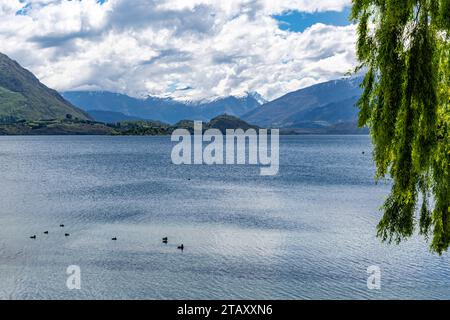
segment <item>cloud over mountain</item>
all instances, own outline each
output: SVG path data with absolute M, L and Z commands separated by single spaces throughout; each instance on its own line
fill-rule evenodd
M 231 0 L 225 1 L 203 0 L 132 0 L 83 0 L 79 1 L 57 0 L 2 0 L 0 4 L 0 50 L 15 59 L 35 73 L 44 83 L 61 91 L 86 89 L 114 91 L 134 96 L 170 96 L 174 98 L 193 100 L 241 94 L 245 92 L 259 91 L 266 99 L 272 99 L 294 90 L 316 83 L 339 77 L 355 65 L 354 41 L 355 29 L 354 25 L 340 26 L 313 24 L 302 32 L 282 30 L 274 16 L 293 11 L 313 13 L 319 11 L 341 11 L 350 4 L 350 0 Z

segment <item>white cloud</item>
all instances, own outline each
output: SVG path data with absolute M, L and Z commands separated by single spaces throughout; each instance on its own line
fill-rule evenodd
M 58 0 L 30 0 L 21 14 L 15 14 L 26 5 L 18 0 L 0 0 L 0 52 L 6 53 L 36 74 L 45 84 L 58 90 L 97 89 L 126 93 L 134 96 L 153 95 L 165 96 L 169 95 L 181 99 L 199 99 L 241 94 L 246 91 L 258 91 L 266 98 L 270 99 L 311 84 L 339 77 L 355 65 L 354 42 L 355 26 L 339 27 L 317 24 L 300 33 L 280 30 L 272 15 L 292 10 L 311 12 L 329 10 L 342 10 L 351 0 L 230 0 L 226 1 L 204 0 L 133 0 L 110 0 L 101 5 L 95 0 L 70 1 Z

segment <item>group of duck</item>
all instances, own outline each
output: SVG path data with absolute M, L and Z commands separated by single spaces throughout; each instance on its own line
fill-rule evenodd
M 162 237 L 162 242 L 165 244 L 169 243 L 168 242 L 168 237 L 164 237 L 163 239 Z M 184 245 L 182 244 L 177 247 L 177 248 L 182 251 L 184 250 Z
M 163 236 L 162 241 L 164 244 L 168 244 L 168 237 L 164 237 Z M 181 244 L 176 248 L 182 251 L 184 250 L 184 244 Z M 33 240 L 37 239 L 37 235 L 33 235 L 29 237 L 31 238 L 29 239 L 33 239 Z M 112 241 L 116 241 L 118 240 L 117 237 L 115 237 L 111 238 Z M 44 231 L 43 233 L 46 235 L 50 234 L 49 233 L 49 231 Z M 60 224 L 60 228 L 64 228 L 65 226 L 64 224 Z M 65 233 L 65 237 L 69 237 L 70 235 L 69 233 Z
M 36 235 L 32 235 L 31 237 L 30 235 L 30 239 L 37 239 L 37 236 Z M 49 231 L 44 231 L 43 233 L 46 235 L 50 234 L 49 233 Z M 60 228 L 64 228 L 65 226 L 64 224 L 60 224 Z M 65 237 L 69 237 L 70 235 L 69 233 L 65 233 Z

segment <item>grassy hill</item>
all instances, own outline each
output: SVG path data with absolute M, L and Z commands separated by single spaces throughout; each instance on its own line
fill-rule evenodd
M 75 107 L 61 97 L 58 92 L 47 87 L 38 80 L 33 74 L 5 55 L 0 53 L 0 118 L 9 118 L 29 120 L 52 119 L 64 119 L 68 115 L 83 120 L 89 120 L 90 116 L 83 111 Z

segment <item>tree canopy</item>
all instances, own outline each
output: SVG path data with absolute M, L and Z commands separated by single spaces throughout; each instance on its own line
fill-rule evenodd
M 450 0 L 353 0 L 351 19 L 358 23 L 357 55 L 360 62 L 359 70 L 365 70 L 366 74 L 363 83 L 364 91 L 358 103 L 360 109 L 359 118 L 359 126 L 370 126 L 374 149 L 374 158 L 377 168 L 377 179 L 383 179 L 390 175 L 393 181 L 391 192 L 383 206 L 383 216 L 378 226 L 378 235 L 384 241 L 397 243 L 412 236 L 416 230 L 431 241 L 431 250 L 440 254 L 448 250 L 450 243 Z

